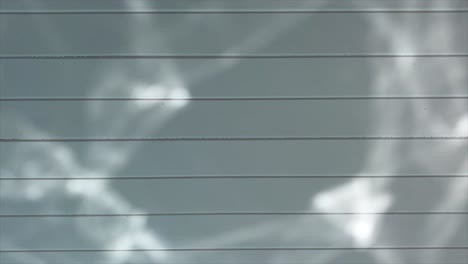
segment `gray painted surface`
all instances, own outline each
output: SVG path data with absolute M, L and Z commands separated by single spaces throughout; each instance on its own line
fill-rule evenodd
M 96 177 L 265 175 L 447 175 L 439 178 L 359 179 L 318 178 L 308 179 L 221 179 L 0 181 L 0 214 L 110 214 L 174 212 L 355 212 L 468 211 L 468 177 L 450 178 L 451 174 L 468 175 L 468 148 L 466 139 L 453 140 L 294 141 L 226 142 L 172 142 L 0 143 L 0 177 Z M 198 14 L 128 15 L 0 15 L 0 55 L 197 54 L 370 54 L 468 53 L 468 13 L 390 13 L 357 14 Z M 130 60 L 20 60 L 0 59 L 0 94 L 1 98 L 80 97 L 151 97 L 186 98 L 209 97 L 390 96 L 456 96 L 468 94 L 468 57 L 445 58 L 224 59 Z M 468 136 L 468 108 L 466 99 L 423 99 L 416 100 L 240 101 L 170 101 L 166 102 L 116 101 L 70 101 L 0 102 L 0 138 L 245 137 L 290 136 Z M 232 216 L 152 216 L 69 218 L 0 218 L 0 249 L 104 249 L 280 247 L 468 247 L 468 215 L 316 215 Z M 435 250 L 279 251 L 84 253 L 0 253 L 0 264 L 35 263 L 218 263 L 230 263 L 445 264 L 468 263 L 468 253 L 462 249 Z M 237 1 L 114 1 L 2 0 L 1 11 L 68 10 L 144 10 L 341 9 L 385 8 L 398 9 L 468 9 L 467 1 L 292 1 L 269 0 Z

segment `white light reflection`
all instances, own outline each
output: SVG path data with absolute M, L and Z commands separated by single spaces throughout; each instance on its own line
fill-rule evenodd
M 189 88 L 195 83 L 237 65 L 237 60 L 210 62 L 182 74 L 171 60 L 160 62 L 139 61 L 133 65 L 137 72 L 144 72 L 143 77 L 132 75 L 131 70 L 119 63 L 111 64 L 91 95 L 98 97 L 162 98 L 177 99 L 172 101 L 133 101 L 117 106 L 112 103 L 94 102 L 88 108 L 95 129 L 89 133 L 109 137 L 141 137 L 152 134 L 187 105 L 190 97 Z M 293 243 L 320 241 L 332 246 L 346 244 L 349 237 L 356 246 L 364 247 L 382 244 L 397 245 L 403 241 L 397 235 L 381 236 L 383 215 L 358 215 L 336 216 L 312 221 L 299 217 L 293 220 L 265 222 L 189 243 L 188 247 L 228 247 L 262 239 L 268 241 L 278 240 Z M 108 177 L 126 166 L 135 152 L 137 144 L 128 145 L 113 143 L 88 146 L 87 160 L 80 161 L 73 149 L 65 144 L 47 143 L 18 148 L 12 152 L 11 162 L 0 170 L 2 177 Z M 1 182 L 0 191 L 2 199 L 27 200 L 36 204 L 46 203 L 44 212 L 61 210 L 62 200 L 74 200 L 79 202 L 73 212 L 86 213 L 124 213 L 140 211 L 112 187 L 107 180 L 95 181 L 41 182 Z M 399 94 L 420 95 L 432 92 L 427 89 L 427 76 L 437 72 L 440 93 L 462 94 L 466 92 L 468 69 L 463 61 L 428 63 L 424 72 L 415 70 L 417 60 L 413 58 L 396 58 L 386 62 L 380 61 L 372 66 L 376 77 L 372 86 L 373 95 L 384 96 Z M 380 101 L 374 107 L 373 132 L 377 135 L 402 135 L 407 132 L 401 125 L 408 109 L 415 123 L 412 134 L 467 136 L 468 132 L 467 103 L 455 101 L 442 111 L 432 107 L 427 100 L 403 102 L 400 108 L 388 112 L 388 105 Z M 381 179 L 359 179 L 337 186 L 312 196 L 310 208 L 325 212 L 386 212 L 395 202 L 398 192 L 391 189 L 392 181 Z M 96 247 L 137 249 L 142 248 L 164 248 L 169 246 L 155 229 L 149 226 L 144 217 L 104 222 L 98 219 L 77 219 L 75 228 Z M 369 23 L 395 53 L 418 53 L 434 45 L 441 50 L 451 50 L 456 38 L 451 30 L 453 26 L 442 19 L 413 22 L 433 23 L 430 32 L 422 32 L 423 39 L 404 29 L 404 23 L 391 14 L 367 15 Z M 408 149 L 408 159 L 417 166 L 433 169 L 442 165 L 437 160 L 454 159 L 453 165 L 456 173 L 468 173 L 466 143 L 452 141 L 442 145 Z M 359 174 L 399 174 L 396 163 L 402 143 L 377 142 L 369 147 L 368 156 Z M 277 38 L 280 34 L 301 21 L 297 20 L 275 20 L 258 28 L 254 34 L 234 44 L 223 53 L 249 53 Z M 466 179 L 454 179 L 446 186 L 440 186 L 444 194 L 434 207 L 434 211 L 456 211 L 466 209 L 468 190 Z M 131 28 L 133 50 L 137 53 L 154 45 L 165 47 L 164 39 L 145 16 L 139 16 L 138 22 Z M 420 224 L 429 235 L 424 239 L 432 246 L 446 245 L 463 223 L 457 220 L 446 222 L 436 217 Z M 392 252 L 376 252 L 376 263 L 408 263 L 408 257 Z M 135 259 L 132 252 L 113 252 L 105 255 L 101 260 L 106 263 L 129 263 Z M 321 263 L 336 263 L 332 252 L 309 257 L 299 256 L 298 261 L 313 261 Z M 20 130 L 27 137 L 55 137 L 25 124 Z M 147 253 L 152 263 L 168 262 L 178 258 L 161 252 Z M 412 258 L 429 263 L 443 263 L 438 252 Z M 290 255 L 279 253 L 269 259 L 268 263 L 285 263 L 295 259 Z M 20 255 L 21 262 L 49 263 L 36 255 Z M 140 10 L 150 8 L 142 1 L 124 1 L 130 9 Z M 62 42 L 57 38 L 54 45 L 64 51 Z M 437 8 L 437 1 L 428 1 L 428 5 Z M 53 37 L 53 26 L 46 30 Z M 181 260 L 197 259 L 193 255 Z M 438 230 L 436 238 L 433 230 Z M 158 32 L 152 35 L 146 32 Z M 19 248 L 15 245 L 7 247 Z
M 312 208 L 317 209 L 322 212 L 369 212 L 385 212 L 391 206 L 392 198 L 390 194 L 375 188 L 370 180 L 364 179 L 358 179 L 336 188 L 319 194 L 314 197 L 312 202 L 313 204 Z M 327 215 L 326 217 L 340 229 L 353 238 L 356 247 L 368 247 L 373 244 L 375 237 L 375 232 L 383 215 L 373 214 L 356 214 L 354 215 Z
M 461 58 L 457 59 L 428 61 L 424 64 L 413 58 L 397 58 L 389 60 L 379 60 L 374 63 L 375 79 L 373 88 L 375 96 L 443 94 L 456 95 L 465 95 L 468 69 L 465 61 Z M 468 108 L 466 101 L 460 100 L 450 101 L 443 110 L 429 100 L 401 101 L 398 108 L 389 108 L 386 102 L 376 102 L 374 108 L 374 135 L 425 135 L 468 136 L 468 124 L 467 120 Z M 381 174 L 385 175 L 400 174 L 404 166 L 416 168 L 429 174 L 437 174 L 443 168 L 451 174 L 467 174 L 468 144 L 464 141 L 424 144 L 404 144 L 400 142 L 376 142 L 369 147 L 368 157 L 360 174 L 365 175 Z M 420 53 L 424 51 L 447 52 L 456 50 L 457 36 L 450 15 L 430 16 L 396 16 L 392 14 L 368 14 L 367 18 L 381 38 L 372 40 L 372 44 L 380 45 L 384 43 L 390 47 L 390 53 L 401 54 Z M 353 180 L 344 185 L 319 194 L 313 198 L 313 207 L 325 212 L 342 211 L 366 212 L 371 211 L 383 212 L 388 211 L 393 202 L 406 203 L 399 196 L 403 195 L 407 200 L 410 196 L 390 179 L 375 179 L 367 178 Z M 407 243 L 404 232 L 400 230 L 390 230 L 379 224 L 384 217 L 372 215 L 329 216 L 330 221 L 343 229 L 354 238 L 358 246 L 400 246 Z M 420 218 L 419 225 L 412 228 L 411 233 L 413 237 L 422 236 L 416 240 L 419 246 L 448 246 L 463 226 L 463 217 L 429 216 Z M 436 204 L 430 199 L 420 202 L 419 206 L 424 208 L 428 207 L 435 211 L 466 211 L 468 199 L 468 180 L 463 178 L 441 180 L 433 187 L 443 194 L 435 194 L 438 200 Z M 425 263 L 444 263 L 444 257 L 441 250 L 432 250 L 423 254 L 416 252 L 379 251 L 371 252 L 377 262 L 381 264 L 418 262 Z M 441 1 L 427 1 L 428 8 L 438 8 Z M 417 30 L 407 25 L 426 25 L 427 31 Z M 405 128 L 408 116 L 413 117 L 411 129 Z M 418 186 L 414 186 L 414 199 L 422 194 Z M 446 3 L 442 6 L 446 8 L 451 4 Z M 397 203 L 396 207 L 406 207 Z M 403 165 L 400 160 L 408 163 Z M 408 1 L 407 8 L 412 2 Z M 400 152 L 405 149 L 404 155 Z

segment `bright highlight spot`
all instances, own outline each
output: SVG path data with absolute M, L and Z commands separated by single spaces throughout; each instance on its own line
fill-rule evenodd
M 356 246 L 367 247 L 373 243 L 375 231 L 378 225 L 381 215 L 375 214 L 364 214 L 362 213 L 382 212 L 386 211 L 391 204 L 391 196 L 379 189 L 373 187 L 369 179 L 356 180 L 331 190 L 320 193 L 313 198 L 313 207 L 322 212 L 331 213 L 348 212 L 357 214 L 341 215 L 328 215 L 326 216 L 330 221 L 354 239 Z
M 164 104 L 177 109 L 185 106 L 188 102 L 190 95 L 187 89 L 181 86 L 177 85 L 165 85 L 157 84 L 155 85 L 139 85 L 133 88 L 132 91 L 131 97 L 137 99 L 149 99 L 147 100 L 139 100 L 135 101 L 135 105 L 141 110 L 144 110 L 164 103 Z

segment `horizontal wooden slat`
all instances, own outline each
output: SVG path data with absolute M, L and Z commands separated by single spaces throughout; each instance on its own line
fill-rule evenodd
M 408 48 L 413 53 L 433 53 L 468 52 L 468 35 L 464 25 L 468 25 L 468 14 L 463 13 L 453 14 L 396 14 L 384 15 L 389 25 L 398 26 L 398 32 L 386 32 L 382 34 L 382 30 L 395 30 L 390 27 L 387 29 L 375 28 L 377 18 L 360 14 L 313 14 L 309 15 L 299 14 L 202 14 L 186 15 L 182 14 L 150 15 L 74 15 L 34 16 L 11 15 L 2 17 L 5 28 L 0 54 L 4 55 L 35 54 L 55 54 L 59 55 L 82 54 L 224 54 L 238 53 L 259 54 L 292 53 L 298 54 L 311 53 L 408 53 Z M 433 29 L 433 24 L 445 24 L 450 26 L 442 30 L 449 30 L 457 39 L 450 48 L 444 42 L 428 41 L 427 37 Z M 411 46 L 400 51 L 389 45 L 389 41 L 397 41 L 401 38 L 411 38 Z
M 272 254 L 266 254 L 263 252 L 224 252 L 220 253 L 204 252 L 200 252 L 196 254 L 179 252 L 170 255 L 170 258 L 175 264 L 180 262 L 188 264 L 231 264 L 234 262 L 229 260 L 243 261 L 242 263 L 251 264 L 267 263 L 271 259 L 282 259 L 285 263 L 300 264 L 319 264 L 325 261 L 339 261 L 340 264 L 375 264 L 375 258 L 367 255 L 363 252 L 333 252 L 333 255 L 328 252 L 315 252 L 275 252 Z M 112 260 L 102 261 L 102 255 L 97 253 L 76 253 L 72 255 L 65 253 L 43 253 L 35 255 L 27 255 L 30 257 L 34 256 L 41 261 L 46 260 L 50 264 L 68 264 L 67 260 L 71 264 L 112 264 Z M 462 250 L 449 250 L 438 252 L 445 264 L 466 264 L 465 260 L 468 255 Z M 401 257 L 410 257 L 418 259 L 410 264 L 439 264 L 436 262 L 427 261 L 423 256 L 428 255 L 431 251 L 427 250 L 422 252 L 402 253 L 397 255 Z M 151 259 L 144 253 L 133 253 L 129 260 L 134 260 L 141 264 L 152 264 L 157 259 Z M 23 264 L 22 258 L 15 258 L 10 254 L 5 254 L 4 258 L 7 264 Z M 197 260 L 189 260 L 193 258 Z
M 178 261 L 183 261 L 188 264 L 233 264 L 228 260 L 235 259 L 244 263 L 267 263 L 270 258 L 288 260 L 294 264 L 318 264 L 323 263 L 324 259 L 327 260 L 339 261 L 340 264 L 353 264 L 357 263 L 364 264 L 375 264 L 375 259 L 362 253 L 348 252 L 342 252 L 331 254 L 324 252 L 303 252 L 287 253 L 281 252 L 270 255 L 266 255 L 263 253 L 254 252 L 226 253 L 199 253 L 195 256 L 191 253 L 183 253 L 179 252 L 171 255 L 171 260 Z M 72 255 L 64 253 L 43 253 L 36 259 L 47 260 L 49 264 L 67 264 L 66 260 L 75 262 L 69 262 L 75 264 L 112 264 L 112 261 L 101 261 L 102 255 L 94 253 L 79 253 Z M 464 260 L 467 256 L 463 250 L 449 250 L 446 252 L 442 252 L 444 264 L 466 264 Z M 134 253 L 130 259 L 136 261 L 141 259 L 146 260 L 137 263 L 144 264 L 152 264 L 156 260 L 152 260 L 143 253 Z M 427 255 L 427 251 L 417 253 L 420 257 L 411 264 L 437 264 L 439 263 L 422 260 L 420 256 Z M 14 259 L 13 256 L 5 254 L 5 260 L 8 260 L 7 264 L 23 264 L 22 258 L 18 258 Z M 198 261 L 190 261 L 186 260 L 195 257 Z M 414 254 L 411 254 L 414 259 Z M 62 261 L 55 261 L 58 259 Z
M 95 142 L 85 143 L 79 142 L 63 144 L 59 143 L 2 143 L 1 154 L 1 162 L 7 169 L 10 165 L 9 160 L 16 162 L 28 159 L 28 153 L 43 153 L 36 157 L 32 162 L 45 163 L 59 163 L 62 154 L 53 154 L 65 147 L 66 151 L 78 151 L 76 158 L 83 160 L 85 166 L 106 166 L 118 160 L 123 159 L 118 168 L 122 166 L 127 169 L 114 176 L 125 175 L 163 175 L 234 174 L 323 174 L 327 175 L 342 174 L 347 175 L 360 169 L 369 149 L 374 144 L 378 144 L 382 148 L 392 150 L 386 157 L 390 159 L 387 166 L 382 166 L 379 171 L 369 172 L 379 174 L 388 174 L 388 168 L 398 168 L 397 174 L 423 174 L 427 173 L 442 174 L 458 174 L 458 164 L 467 156 L 463 149 L 467 140 L 461 140 L 450 142 L 444 140 L 392 141 L 296 141 L 222 142 L 147 142 L 143 144 L 134 142 Z M 438 151 L 448 145 L 454 147 L 453 152 L 457 155 L 452 157 Z M 423 159 L 414 159 L 413 155 L 419 156 L 423 155 L 431 160 L 431 164 L 426 164 Z M 73 117 L 67 117 L 79 128 L 81 124 Z M 67 177 L 57 168 L 58 172 L 50 176 Z M 135 147 L 140 147 L 136 154 Z M 2 128 L 7 127 L 2 124 Z
M 335 179 L 331 177 L 318 179 L 205 179 L 169 180 L 109 181 L 110 186 L 116 188 L 110 193 L 118 192 L 131 202 L 132 208 L 137 208 L 149 213 L 168 212 L 300 212 L 308 211 L 313 212 L 322 212 L 313 206 L 313 198 L 319 193 L 349 182 L 347 179 Z M 0 214 L 70 214 L 83 213 L 82 208 L 87 208 L 86 213 L 91 214 L 114 213 L 132 213 L 125 211 L 116 211 L 119 205 L 104 204 L 90 196 L 91 200 L 87 201 L 86 195 L 74 197 L 70 191 L 70 196 L 63 194 L 64 190 L 78 190 L 102 184 L 103 181 L 90 180 L 70 181 L 56 180 L 58 181 L 1 181 L 2 185 L 9 188 L 8 193 L 13 197 L 23 197 L 25 201 L 16 203 L 12 200 L 2 199 L 1 203 Z M 388 189 L 392 198 L 392 205 L 387 210 L 392 212 L 428 212 L 445 210 L 435 207 L 438 200 L 447 199 L 447 195 L 457 195 L 446 192 L 447 188 L 457 182 L 464 185 L 468 178 L 457 179 L 440 177 L 427 179 L 415 178 L 408 178 L 388 179 Z M 364 202 L 362 197 L 358 197 L 349 192 L 342 197 L 336 197 L 337 201 L 349 204 L 345 208 L 329 210 L 336 212 L 382 211 L 373 201 L 379 197 L 380 190 L 375 189 L 376 195 L 365 198 L 369 203 L 367 209 L 359 209 L 353 206 Z M 32 193 L 35 188 L 39 194 L 42 190 L 48 190 L 50 196 L 59 195 L 63 206 L 59 206 L 51 211 L 37 202 L 26 200 L 28 193 Z M 402 215 L 401 217 L 425 217 L 442 218 L 447 216 Z M 231 216 L 248 218 L 267 217 L 276 218 L 285 216 Z M 415 195 L 422 190 L 433 193 L 431 197 L 420 195 Z M 383 179 L 366 179 L 369 183 L 378 185 Z M 38 218 L 37 221 L 58 221 L 61 217 L 44 219 Z M 468 208 L 466 204 L 461 208 L 456 207 L 456 211 L 467 212 Z M 19 171 L 16 177 L 28 177 L 28 173 Z M 334 217 L 356 217 L 352 215 L 333 216 Z M 77 201 L 82 201 L 84 207 L 80 207 Z M 380 217 L 395 217 L 392 215 L 383 215 Z M 103 197 L 109 198 L 108 194 L 102 193 Z M 202 218 L 205 216 L 191 216 L 195 218 Z M 230 216 L 210 216 L 222 218 Z M 461 215 L 453 215 L 453 217 L 464 217 Z M 364 196 L 367 190 L 361 190 Z M 166 216 L 170 218 L 184 216 Z M 307 217 L 324 217 L 322 216 L 303 216 Z M 21 218 L 11 218 L 12 221 Z M 290 217 L 303 217 L 293 215 Z
M 460 64 L 468 66 L 468 58 L 422 58 L 412 59 L 411 76 L 418 81 L 418 89 L 403 79 L 399 82 L 388 88 L 388 92 L 382 91 L 377 94 L 373 91 L 378 88 L 375 83 L 379 69 L 375 67 L 381 64 L 389 75 L 400 76 L 401 70 L 394 58 L 359 58 L 341 59 L 299 59 L 285 60 L 279 59 L 235 60 L 213 61 L 208 60 L 148 61 L 139 60 L 135 61 L 121 60 L 107 62 L 96 60 L 62 61 L 22 60 L 18 61 L 6 60 L 1 62 L 3 67 L 1 97 L 5 98 L 68 97 L 152 97 L 158 95 L 156 87 L 163 88 L 174 79 L 194 97 L 231 97 L 326 96 L 411 96 L 468 95 L 468 87 L 459 87 L 459 91 L 446 89 L 446 83 L 451 80 L 449 68 L 460 69 Z M 148 94 L 138 95 L 138 90 L 149 90 Z
M 179 0 L 175 1 L 167 0 L 137 0 L 125 1 L 103 0 L 96 1 L 46 0 L 39 1 L 35 0 L 3 0 L 1 8 L 5 10 L 25 10 L 29 11 L 46 10 L 106 10 L 110 9 L 115 10 L 150 9 L 166 10 L 209 9 L 234 9 L 241 10 L 250 9 L 272 9 L 274 10 L 292 8 L 303 8 L 326 9 L 330 8 L 351 9 L 380 8 L 397 8 L 401 9 L 418 8 L 422 8 L 427 9 L 436 7 L 439 8 L 461 8 L 468 6 L 465 0 L 436 0 L 436 5 L 431 1 L 420 0 L 416 1 L 389 0 L 351 0 L 347 1 L 337 0 L 315 0 L 311 1 L 307 0 L 255 0 L 251 1 L 245 0 L 238 1 L 218 0 L 199 0 L 195 1 L 185 0 Z
M 242 247 L 331 247 L 344 246 L 352 244 L 352 239 L 343 234 L 343 230 L 329 222 L 327 218 L 322 216 L 294 217 L 231 217 L 183 217 L 161 218 L 148 218 L 147 222 L 149 227 L 155 230 L 161 230 L 158 235 L 172 247 L 184 247 L 183 245 L 195 244 L 199 241 L 209 237 L 215 237 L 230 233 L 233 230 L 252 229 L 256 226 L 260 228 L 262 224 L 276 223 L 277 228 L 271 228 L 263 232 L 259 231 L 258 237 L 247 238 L 235 246 Z M 111 221 L 115 225 L 123 225 L 136 219 L 121 218 L 117 219 L 96 218 L 92 219 L 57 219 L 52 223 L 47 221 L 35 219 L 0 219 L 0 223 L 4 231 L 3 236 L 16 236 L 25 228 L 33 226 L 38 230 L 37 237 L 42 233 L 50 238 L 41 244 L 41 248 L 65 249 L 70 248 L 102 248 L 98 245 L 91 247 L 81 242 L 87 237 L 80 235 L 74 224 L 78 221 L 85 225 L 90 229 L 102 230 L 104 221 Z M 427 236 L 427 230 L 421 227 L 435 219 L 452 223 L 456 222 L 463 223 L 468 221 L 467 216 L 440 216 L 436 217 L 424 216 L 387 216 L 379 226 L 380 236 L 400 234 L 401 239 L 398 246 L 403 247 L 420 246 L 427 246 L 429 242 L 420 238 Z M 457 235 L 445 246 L 459 246 L 468 244 L 464 235 L 468 231 L 468 227 L 462 224 Z M 23 246 L 29 248 L 35 248 L 37 241 L 24 241 Z M 109 240 L 117 234 L 110 232 L 100 239 Z M 302 232 L 292 241 L 286 235 L 297 232 Z M 433 230 L 431 237 L 441 236 L 441 230 Z M 384 242 L 373 245 L 377 247 L 385 247 L 392 246 Z M 55 231 L 60 228 L 60 233 Z M 61 234 L 67 234 L 66 238 Z M 343 220 L 348 218 L 343 216 Z
M 54 135 L 40 138 L 128 138 L 151 137 L 331 137 L 388 136 L 392 137 L 421 136 L 460 136 L 454 129 L 453 134 L 433 134 L 430 128 L 433 121 L 429 119 L 417 121 L 408 113 L 406 119 L 401 108 L 415 102 L 408 100 L 333 100 L 313 101 L 201 101 L 189 102 L 186 107 L 162 124 L 157 134 L 138 135 L 144 126 L 150 124 L 157 126 L 161 117 L 175 110 L 173 105 L 179 102 L 139 101 L 123 102 L 119 101 L 103 102 L 58 101 L 48 102 L 39 101 L 29 102 L 2 102 L 1 106 L 3 110 L 24 114 L 34 124 Z M 371 110 L 374 104 L 379 104 L 386 109 L 387 113 L 382 113 L 381 118 L 391 120 L 391 116 L 396 112 L 401 112 L 402 116 L 395 131 L 378 134 L 372 130 L 375 120 Z M 419 110 L 423 111 L 425 107 L 442 110 L 453 104 L 464 100 L 442 99 L 423 100 Z M 1 138 L 28 138 L 27 136 L 18 136 L 15 131 L 5 127 L 0 132 Z M 91 110 L 92 106 L 109 115 L 96 118 Z M 120 129 L 108 129 L 112 125 L 121 122 L 128 122 Z M 126 110 L 141 114 L 133 117 Z M 419 128 L 413 129 L 416 121 Z M 458 120 L 454 119 L 453 127 Z M 38 138 L 31 134 L 30 138 Z M 74 120 L 72 125 L 69 120 Z

